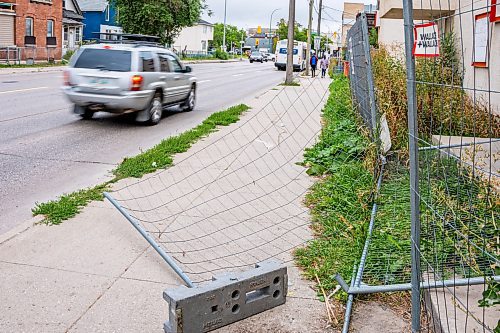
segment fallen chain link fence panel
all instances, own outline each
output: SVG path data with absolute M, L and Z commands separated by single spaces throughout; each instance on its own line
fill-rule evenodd
M 188 287 L 203 288 L 214 276 L 229 275 L 236 278 L 257 264 L 271 260 L 279 261 L 282 265 L 276 266 L 276 273 L 284 265 L 291 265 L 293 260 L 292 252 L 312 238 L 308 208 L 301 202 L 313 182 L 300 164 L 305 149 L 314 143 L 321 129 L 321 111 L 328 97 L 330 80 L 302 78 L 298 87 L 280 87 L 276 90 L 272 90 L 256 99 L 256 106 L 244 113 L 238 123 L 220 129 L 194 145 L 186 153 L 176 154 L 173 166 L 138 179 L 126 179 L 119 182 L 106 196 L 147 240 L 184 282 Z M 215 302 L 211 306 L 216 310 L 207 322 L 207 331 L 232 323 L 231 318 L 243 318 L 233 308 L 238 300 L 230 298 L 227 306 Z M 273 293 L 263 292 L 274 286 L 272 282 L 263 283 L 263 287 L 254 280 L 252 292 L 261 292 L 263 297 L 273 297 Z M 242 313 L 254 313 L 241 307 Z M 170 331 L 175 332 L 171 325 L 167 325 Z

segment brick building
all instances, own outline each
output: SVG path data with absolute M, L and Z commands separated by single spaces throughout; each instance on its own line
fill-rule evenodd
M 26 60 L 30 59 L 46 61 L 50 59 L 61 59 L 62 54 L 62 32 L 63 10 L 63 0 L 0 0 L 0 26 L 2 31 L 0 34 L 0 47 L 4 46 L 16 46 L 20 49 L 22 59 Z

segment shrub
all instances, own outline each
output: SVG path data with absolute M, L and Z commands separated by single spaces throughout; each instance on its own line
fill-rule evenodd
M 229 58 L 229 57 L 228 53 L 223 51 L 219 49 L 218 48 L 215 52 L 215 57 L 218 59 L 224 60 L 228 60 Z
M 69 62 L 69 61 L 75 52 L 75 50 L 69 50 L 64 54 L 63 59 L 64 60 Z
M 431 60 L 427 59 L 419 59 L 416 63 L 416 82 L 426 82 L 417 84 L 417 101 L 419 136 L 430 142 L 432 134 L 457 136 L 500 137 L 500 116 L 490 116 L 490 111 L 487 103 L 476 96 L 474 101 L 462 88 L 462 76 L 455 46 L 453 34 L 448 34 L 442 40 L 442 55 Z M 383 46 L 372 52 L 374 77 L 376 84 L 376 91 L 379 110 L 386 115 L 390 130 L 394 149 L 406 151 L 408 146 L 407 111 L 406 76 L 406 68 L 404 60 L 391 55 L 388 49 Z

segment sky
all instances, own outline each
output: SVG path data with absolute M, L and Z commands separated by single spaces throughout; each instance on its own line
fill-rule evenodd
M 241 28 L 253 28 L 259 25 L 263 27 L 269 27 L 272 10 L 279 8 L 273 15 L 273 28 L 282 17 L 288 20 L 288 12 L 289 0 L 227 0 L 227 24 L 235 25 Z M 321 28 L 322 32 L 328 32 L 332 33 L 340 28 L 340 23 L 342 16 L 343 0 L 323 0 L 324 11 Z M 223 22 L 224 14 L 224 0 L 206 0 L 206 2 L 214 14 L 210 17 L 204 14 L 202 18 L 212 23 Z M 309 0 L 296 0 L 296 21 L 307 27 L 308 9 Z M 316 30 L 317 24 L 317 14 L 315 10 L 313 13 L 313 29 Z M 365 3 L 376 3 L 376 0 L 366 0 Z M 317 10 L 319 1 L 315 0 L 315 7 Z M 359 0 L 349 0 L 352 2 L 362 2 Z

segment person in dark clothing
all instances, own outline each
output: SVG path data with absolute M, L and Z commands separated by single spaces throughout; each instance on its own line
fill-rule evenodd
M 310 62 L 312 73 L 312 77 L 314 78 L 316 74 L 315 75 L 318 62 L 318 58 L 315 53 L 311 57 Z

